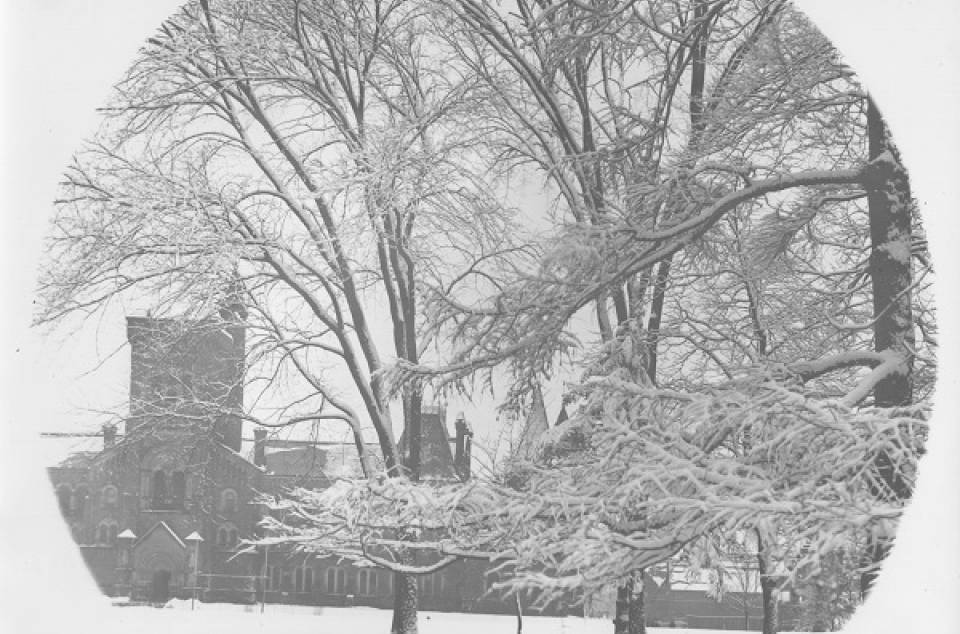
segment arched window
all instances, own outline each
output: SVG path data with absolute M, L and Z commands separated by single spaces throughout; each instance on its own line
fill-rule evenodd
M 229 524 L 224 524 L 219 527 L 217 532 L 216 543 L 217 547 L 223 549 L 230 549 L 235 547 L 239 542 L 239 534 L 237 528 Z
M 418 589 L 421 594 L 427 596 L 435 594 L 436 588 L 434 573 L 426 575 L 421 575 L 418 579 Z
M 333 568 L 328 568 L 326 572 L 325 586 L 327 594 L 335 594 L 335 578 L 336 570 Z
M 265 580 L 266 588 L 268 591 L 276 589 L 273 579 L 276 566 L 267 566 L 265 572 Z
M 98 544 L 110 546 L 116 546 L 118 530 L 118 526 L 116 522 L 111 520 L 105 520 L 100 523 L 97 528 L 96 541 Z
M 335 567 L 327 569 L 327 592 L 330 594 L 347 594 L 347 581 L 346 572 L 343 568 Z
M 280 567 L 273 566 L 271 573 L 271 585 L 272 589 L 277 591 L 281 590 L 282 575 L 282 571 Z
M 183 471 L 174 471 L 171 477 L 171 494 L 173 503 L 177 508 L 182 507 L 184 501 L 186 490 L 186 479 Z
M 358 571 L 357 576 L 358 593 L 362 595 L 373 596 L 377 594 L 378 580 L 378 576 L 375 570 L 365 568 Z
M 303 570 L 303 587 L 302 591 L 305 593 L 313 593 L 313 578 L 314 572 L 313 568 L 305 567 Z
M 61 512 L 65 515 L 69 515 L 71 512 L 71 507 L 72 491 L 70 486 L 66 484 L 57 485 L 56 493 Z
M 294 589 L 297 593 L 303 592 L 303 569 L 299 567 L 294 570 Z
M 237 493 L 233 488 L 228 488 L 221 491 L 219 509 L 221 513 L 236 513 L 237 509 L 237 502 L 238 498 Z
M 118 505 L 119 497 L 119 492 L 116 486 L 109 484 L 104 486 L 101 492 L 101 497 L 103 506 L 109 508 L 113 508 Z
M 163 470 L 155 470 L 152 477 L 152 492 L 153 508 L 162 508 L 165 506 L 167 498 L 167 488 L 166 475 Z

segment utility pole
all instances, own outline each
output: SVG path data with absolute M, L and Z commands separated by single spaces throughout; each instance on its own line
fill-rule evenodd
M 195 603 L 197 596 L 197 592 L 199 581 L 198 571 L 199 557 L 199 544 L 204 540 L 196 530 L 185 538 L 185 541 L 192 544 L 194 548 L 193 583 L 193 589 L 191 601 L 191 610 L 195 610 Z
M 264 545 L 264 557 L 261 578 L 261 602 L 260 611 L 262 615 L 265 611 L 265 607 L 267 588 L 268 579 L 267 577 L 268 565 L 269 545 Z

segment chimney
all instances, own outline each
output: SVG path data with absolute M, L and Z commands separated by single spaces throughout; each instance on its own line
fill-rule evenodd
M 256 428 L 254 431 L 254 448 L 253 461 L 255 465 L 266 468 L 266 444 L 267 430 L 262 428 Z
M 103 446 L 105 450 L 115 445 L 116 437 L 117 428 L 115 424 L 111 423 L 102 424 Z
M 469 479 L 471 474 L 471 448 L 473 432 L 470 426 L 467 422 L 463 413 L 459 413 L 455 422 L 455 433 L 456 433 L 454 466 L 457 473 L 461 480 L 465 481 Z

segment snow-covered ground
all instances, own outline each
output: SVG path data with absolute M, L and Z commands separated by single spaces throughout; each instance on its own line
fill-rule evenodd
M 363 607 L 349 608 L 267 605 L 263 614 L 259 605 L 246 606 L 198 603 L 192 612 L 189 601 L 172 601 L 166 609 L 147 607 L 116 607 L 105 613 L 103 623 L 110 632 L 114 629 L 111 625 L 131 627 L 140 634 L 157 634 L 169 632 L 207 634 L 250 634 L 264 632 L 282 632 L 286 634 L 372 634 L 389 632 L 390 611 Z M 516 630 L 516 617 L 504 615 L 468 614 L 421 612 L 419 619 L 420 634 L 513 634 Z M 608 619 L 559 618 L 524 616 L 523 634 L 610 634 L 613 626 Z M 708 630 L 648 628 L 650 634 L 711 634 L 720 631 Z

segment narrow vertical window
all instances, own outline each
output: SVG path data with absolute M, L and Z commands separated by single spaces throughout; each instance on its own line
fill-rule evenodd
M 153 508 L 162 508 L 165 504 L 167 497 L 167 489 L 166 474 L 161 470 L 157 470 L 153 473 L 152 482 L 152 490 Z
M 335 576 L 336 570 L 333 568 L 328 568 L 326 572 L 326 580 L 325 582 L 326 586 L 326 590 L 328 594 L 335 594 Z
M 236 513 L 237 509 L 237 492 L 233 489 L 229 488 L 224 490 L 221 492 L 219 508 L 221 513 L 229 514 Z
M 178 507 L 182 506 L 185 498 L 186 488 L 186 481 L 184 472 L 180 471 L 176 471 L 172 474 L 171 481 L 171 493 L 173 503 Z

